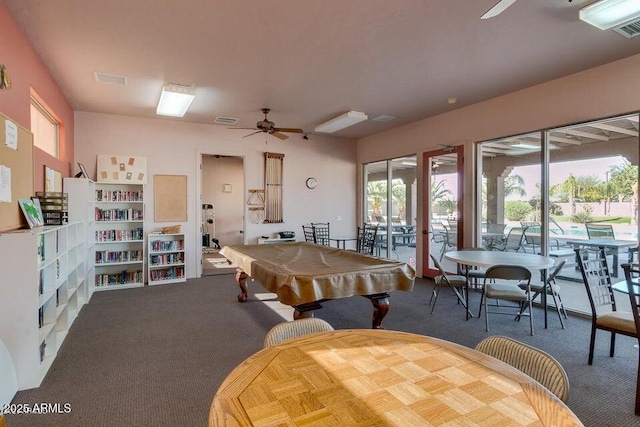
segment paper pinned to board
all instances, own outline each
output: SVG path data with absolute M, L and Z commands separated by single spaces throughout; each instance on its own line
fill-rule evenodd
M 11 185 L 11 170 L 8 166 L 0 165 L 0 202 L 12 202 Z
M 16 124 L 12 121 L 6 118 L 5 123 L 5 145 L 10 148 L 17 150 L 18 148 L 18 128 Z

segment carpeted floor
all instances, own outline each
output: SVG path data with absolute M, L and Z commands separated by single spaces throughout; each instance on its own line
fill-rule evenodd
M 206 426 L 212 399 L 219 385 L 234 367 L 261 347 L 266 331 L 284 319 L 269 307 L 279 304 L 255 282 L 249 282 L 250 299 L 246 304 L 235 301 L 238 290 L 232 275 L 217 275 L 188 281 L 184 283 L 96 293 L 89 304 L 82 309 L 41 387 L 18 393 L 13 403 L 71 403 L 70 414 L 24 415 L 8 415 L 8 427 L 66 426 Z M 490 333 L 485 332 L 483 320 L 475 318 L 465 322 L 464 311 L 450 291 L 442 293 L 433 315 L 429 314 L 428 300 L 432 281 L 418 279 L 413 293 L 395 292 L 391 298 L 391 308 L 383 324 L 386 328 L 434 336 L 472 347 L 485 337 L 491 335 L 507 335 L 540 348 L 554 355 L 566 369 L 571 383 L 569 405 L 586 426 L 625 426 L 640 425 L 640 418 L 633 413 L 638 352 L 631 338 L 618 336 L 615 358 L 608 357 L 608 335 L 599 332 L 593 366 L 586 365 L 590 322 L 582 318 L 570 317 L 565 330 L 561 329 L 557 318 L 550 316 L 550 329 L 543 329 L 541 310 L 535 312 L 536 335 L 532 337 L 528 332 L 528 322 L 516 322 L 509 316 L 492 316 Z M 326 302 L 316 315 L 328 321 L 337 329 L 370 327 L 371 304 L 366 298 L 354 297 Z M 471 296 L 473 311 L 477 312 L 480 295 L 474 292 Z
M 236 265 L 234 264 L 230 264 L 227 259 L 220 255 L 218 250 L 213 250 L 202 254 L 203 276 L 207 276 L 225 274 L 235 273 Z

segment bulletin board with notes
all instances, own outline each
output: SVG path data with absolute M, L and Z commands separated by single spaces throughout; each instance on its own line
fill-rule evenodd
M 5 232 L 27 226 L 27 223 L 22 214 L 18 201 L 19 199 L 30 198 L 34 195 L 33 134 L 0 112 L 0 232 Z

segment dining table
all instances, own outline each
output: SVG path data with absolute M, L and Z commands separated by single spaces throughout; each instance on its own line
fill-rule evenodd
M 612 277 L 617 278 L 618 274 L 619 256 L 620 250 L 626 248 L 633 253 L 633 249 L 638 247 L 638 240 L 625 240 L 609 238 L 594 238 L 592 239 L 563 239 L 564 243 L 570 245 L 575 249 L 582 248 L 596 249 L 603 246 L 607 251 L 607 253 L 612 255 L 612 265 L 610 271 Z M 629 263 L 633 260 L 629 259 Z
M 449 341 L 417 334 L 386 330 L 349 329 L 305 335 L 262 349 L 239 364 L 226 378 L 215 393 L 209 415 L 209 427 L 262 425 L 367 426 L 469 425 L 478 426 L 583 426 L 582 422 L 561 400 L 535 380 L 508 364 L 475 350 Z
M 554 266 L 556 262 L 552 257 L 521 252 L 469 250 L 457 250 L 453 251 L 449 251 L 444 254 L 445 259 L 461 265 L 472 266 L 486 268 L 496 265 L 514 265 L 524 267 L 532 271 L 539 270 L 545 270 Z M 541 292 L 541 300 L 544 310 L 544 327 L 548 328 L 547 292 Z

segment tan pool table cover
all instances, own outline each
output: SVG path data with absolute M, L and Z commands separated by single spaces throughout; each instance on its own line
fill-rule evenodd
M 304 242 L 289 243 L 225 246 L 220 253 L 268 290 L 276 294 L 280 302 L 289 305 L 297 305 L 327 299 L 336 299 L 359 295 L 372 295 L 397 290 L 412 291 L 416 272 L 407 264 L 403 262 L 387 260 L 350 251 Z

